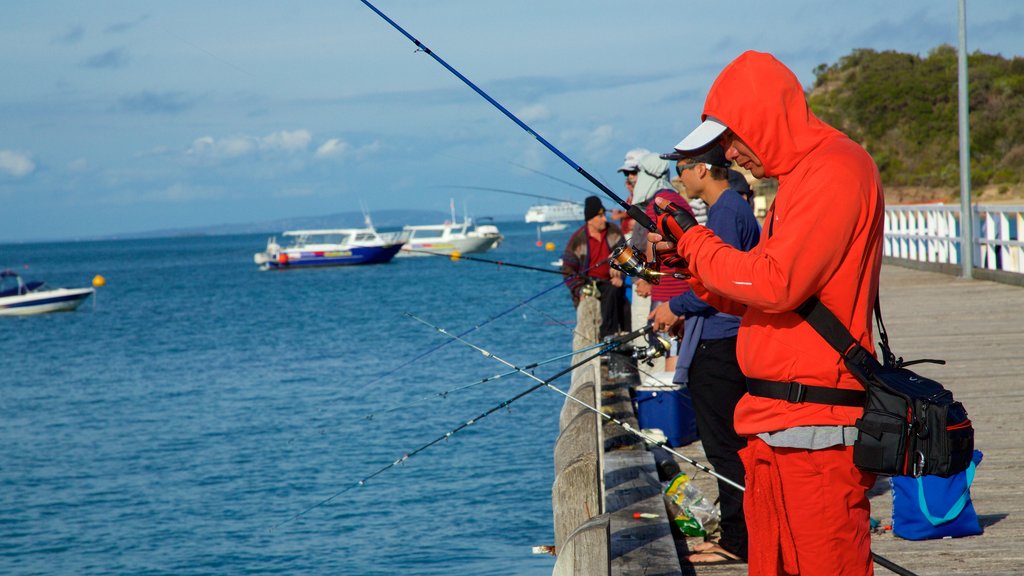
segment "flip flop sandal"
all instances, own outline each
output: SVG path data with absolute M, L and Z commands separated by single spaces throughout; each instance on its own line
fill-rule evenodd
M 719 548 L 718 550 L 710 550 L 690 555 L 686 557 L 687 561 L 693 565 L 716 565 L 739 564 L 747 564 L 746 560 L 738 557 Z M 708 559 L 696 559 L 696 557 L 711 557 Z
M 703 541 L 693 546 L 690 550 L 690 554 L 708 552 L 716 550 L 721 550 L 718 540 L 706 540 L 708 541 Z

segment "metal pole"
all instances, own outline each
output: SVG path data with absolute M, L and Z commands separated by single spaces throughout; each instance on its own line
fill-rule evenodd
M 961 248 L 962 278 L 972 279 L 974 247 L 973 212 L 971 201 L 969 126 L 968 75 L 966 38 L 966 13 L 965 0 L 958 0 L 959 32 L 958 60 L 959 140 L 961 220 Z

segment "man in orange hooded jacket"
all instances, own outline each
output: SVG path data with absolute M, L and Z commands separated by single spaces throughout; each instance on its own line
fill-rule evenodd
M 856 468 L 851 460 L 856 421 L 864 410 L 853 401 L 843 405 L 772 391 L 798 389 L 835 396 L 835 390 L 864 391 L 832 347 L 793 310 L 814 295 L 837 316 L 861 345 L 872 351 L 871 319 L 881 265 L 884 200 L 877 167 L 863 148 L 812 114 L 797 77 L 772 55 L 748 51 L 733 61 L 718 75 L 706 99 L 701 124 L 675 147 L 686 154 L 715 145 L 724 146 L 726 156 L 759 178 L 776 177 L 780 185 L 757 247 L 746 253 L 729 246 L 682 211 L 672 211 L 658 221 L 663 238 L 676 244 L 678 254 L 687 261 L 694 293 L 719 310 L 743 316 L 737 342 L 737 358 L 750 387 L 735 410 L 735 430 L 749 439 L 741 454 L 746 470 L 744 504 L 749 536 L 749 574 L 856 575 L 873 574 L 867 493 L 875 477 Z

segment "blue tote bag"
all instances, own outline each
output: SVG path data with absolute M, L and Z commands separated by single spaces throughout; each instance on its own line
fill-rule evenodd
M 982 532 L 970 495 L 970 487 L 974 479 L 976 467 L 982 461 L 982 452 L 975 450 L 970 464 L 967 469 L 947 478 L 936 476 L 923 476 L 916 478 L 905 476 L 899 476 L 891 478 L 893 490 L 893 532 L 896 536 L 909 540 L 919 540 L 976 535 Z

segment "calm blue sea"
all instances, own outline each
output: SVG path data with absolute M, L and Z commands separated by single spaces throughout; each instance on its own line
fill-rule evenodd
M 572 306 L 558 276 L 436 257 L 397 259 L 388 265 L 260 273 L 251 257 L 267 243 L 264 235 L 0 245 L 0 265 L 55 286 L 85 286 L 99 273 L 108 283 L 76 312 L 0 320 L 0 574 L 423 574 L 551 574 L 553 558 L 531 555 L 532 545 L 553 543 L 551 511 L 552 455 L 562 397 L 543 388 L 399 465 L 288 522 L 293 517 L 533 384 L 519 375 L 423 402 L 418 399 L 508 370 L 461 344 L 450 344 L 377 382 L 379 376 L 446 341 L 445 337 L 403 316 L 407 310 L 457 333 L 487 322 L 467 338 L 520 365 L 569 352 L 571 339 Z M 482 257 L 546 267 L 557 258 L 570 231 L 544 238 L 558 243 L 554 253 L 536 247 L 536 229 L 524 224 L 502 224 L 506 244 Z M 569 365 L 565 359 L 537 370 L 542 377 Z M 554 287 L 525 306 L 493 319 L 525 300 Z

